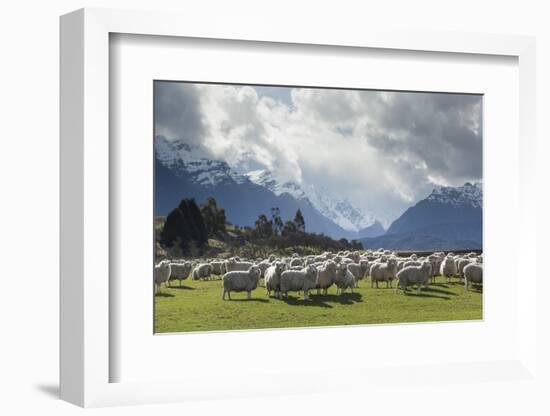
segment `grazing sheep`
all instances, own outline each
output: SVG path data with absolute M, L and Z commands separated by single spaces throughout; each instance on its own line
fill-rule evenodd
M 464 283 L 466 290 L 473 284 L 483 284 L 483 265 L 478 263 L 470 263 L 464 267 L 463 274 L 464 272 Z
M 347 258 L 351 259 L 354 263 L 358 263 L 360 259 L 360 254 L 357 252 L 352 252 L 345 255 L 345 258 Z
M 230 258 L 225 262 L 226 270 L 227 272 L 234 271 L 246 271 L 250 269 L 254 264 L 250 262 L 242 261 L 238 260 L 235 258 Z
M 317 283 L 317 270 L 314 266 L 310 265 L 301 270 L 289 270 L 285 271 L 281 274 L 280 285 L 280 293 L 288 298 L 288 291 L 303 291 L 304 295 L 304 300 L 309 300 L 309 290 L 315 288 Z
M 371 289 L 375 282 L 378 289 L 378 281 L 386 281 L 388 288 L 391 288 L 393 279 L 395 279 L 397 271 L 397 261 L 395 258 L 391 258 L 385 263 L 374 263 L 370 271 L 371 281 Z
M 335 283 L 337 287 L 337 294 L 343 294 L 348 287 L 353 294 L 353 289 L 356 285 L 355 277 L 349 270 L 347 265 L 343 264 L 339 264 L 337 267 L 336 274 Z
M 428 257 L 428 261 L 431 263 L 432 267 L 431 279 L 432 283 L 435 283 L 435 278 L 440 269 L 440 266 L 442 261 L 442 257 L 435 253 L 429 256 Z
M 337 264 L 333 261 L 330 260 L 318 267 L 317 280 L 317 286 L 316 284 L 317 292 L 319 296 L 321 289 L 326 297 L 328 293 L 328 288 L 334 284 L 336 277 L 336 272 Z
M 226 267 L 225 262 L 221 261 L 213 261 L 209 263 L 212 267 L 212 274 L 220 276 L 226 273 Z
M 222 300 L 225 300 L 225 296 L 227 293 L 229 301 L 231 299 L 230 294 L 232 291 L 237 292 L 247 291 L 247 299 L 251 299 L 251 292 L 257 288 L 261 271 L 257 266 L 253 266 L 247 271 L 231 271 L 224 274 L 223 279 L 223 289 Z
M 275 264 L 266 269 L 264 274 L 265 280 L 265 287 L 269 298 L 271 291 L 274 291 L 276 299 L 280 297 L 280 283 L 281 275 L 284 270 L 284 265 L 279 262 L 275 262 Z
M 170 278 L 171 272 L 171 266 L 170 261 L 166 260 L 162 260 L 159 264 L 155 265 L 154 272 L 155 293 L 159 292 L 161 287 L 162 283 L 166 284 Z
M 193 276 L 193 280 L 206 279 L 211 275 L 212 271 L 212 266 L 208 263 L 201 263 L 197 265 L 193 271 L 192 276 Z
M 272 266 L 272 264 L 266 260 L 264 260 L 257 264 L 261 271 L 261 276 L 259 277 L 264 278 L 265 276 L 265 272 L 268 268 Z
M 445 277 L 447 277 L 447 282 L 450 282 L 451 277 L 455 276 L 456 274 L 456 264 L 452 255 L 448 254 L 443 260 L 440 266 L 440 274 Z
M 359 264 L 355 263 L 348 264 L 348 269 L 353 275 L 355 279 L 356 283 L 356 287 L 358 287 L 358 282 L 363 279 L 366 273 L 368 266 L 368 261 L 366 260 L 361 260 L 360 259 Z
M 405 292 L 408 286 L 415 285 L 417 286 L 417 295 L 420 291 L 422 286 L 426 286 L 430 278 L 431 274 L 431 269 L 432 267 L 430 261 L 425 261 L 419 266 L 412 266 L 406 267 L 397 273 L 397 282 L 395 291 L 397 292 L 400 287 L 405 294 Z
M 399 262 L 398 260 L 397 267 L 397 272 L 398 272 L 403 269 L 405 262 L 406 261 L 401 260 Z
M 171 268 L 171 272 L 170 277 L 167 283 L 170 283 L 171 280 L 179 279 L 179 287 L 183 286 L 182 285 L 181 281 L 187 279 L 192 269 L 192 262 L 186 261 L 182 263 L 170 263 Z
M 462 258 L 457 261 L 457 275 L 462 278 L 464 278 L 464 273 L 463 271 L 464 269 L 467 265 L 476 261 L 475 258 Z
M 299 258 L 293 258 L 290 262 L 290 266 L 291 268 L 296 267 L 303 267 L 303 263 L 301 259 Z
M 421 262 L 414 260 L 404 261 L 403 268 L 405 268 L 411 266 L 417 266 L 417 267 L 421 265 Z

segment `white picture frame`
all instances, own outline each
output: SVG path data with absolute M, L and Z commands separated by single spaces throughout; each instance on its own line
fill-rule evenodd
M 254 42 L 276 42 L 280 44 L 330 45 L 337 48 L 371 48 L 389 50 L 425 51 L 443 54 L 499 55 L 517 58 L 519 71 L 519 158 L 518 262 L 528 266 L 522 271 L 524 284 L 517 291 L 518 344 L 515 353 L 495 361 L 428 364 L 406 369 L 412 378 L 396 388 L 408 390 L 415 379 L 419 384 L 415 388 L 439 381 L 439 374 L 446 371 L 462 383 L 478 383 L 486 379 L 521 384 L 538 382 L 536 354 L 536 304 L 535 300 L 537 272 L 533 259 L 536 241 L 535 197 L 531 179 L 535 174 L 535 42 L 533 38 L 504 35 L 381 31 L 377 30 L 343 31 L 329 34 L 321 27 L 311 27 L 307 33 L 291 27 L 283 30 L 277 25 L 251 23 L 249 27 L 240 25 L 238 29 L 222 19 L 209 26 L 188 16 L 175 14 L 94 9 L 83 9 L 61 17 L 61 333 L 60 346 L 61 398 L 84 407 L 181 401 L 219 397 L 226 398 L 276 394 L 345 391 L 360 383 L 374 384 L 388 378 L 388 369 L 384 367 L 355 372 L 345 368 L 329 372 L 331 382 L 318 383 L 314 376 L 291 380 L 283 373 L 270 374 L 272 386 L 284 386 L 275 391 L 267 385 L 243 381 L 226 390 L 210 380 L 182 377 L 176 381 L 112 382 L 111 365 L 120 358 L 111 347 L 110 312 L 114 308 L 109 277 L 112 265 L 109 258 L 111 214 L 110 199 L 110 173 L 114 168 L 109 154 L 110 112 L 109 37 L 116 33 L 136 35 L 213 39 Z M 394 378 L 405 379 L 398 369 L 391 369 Z

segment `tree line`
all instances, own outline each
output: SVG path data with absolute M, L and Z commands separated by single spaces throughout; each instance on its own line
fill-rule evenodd
M 297 210 L 293 219 L 284 221 L 278 207 L 271 208 L 270 217 L 262 213 L 257 218 L 253 227 L 244 227 L 234 226 L 227 221 L 225 210 L 217 206 L 216 200 L 211 197 L 200 207 L 194 199 L 183 199 L 177 207 L 168 214 L 158 237 L 160 244 L 174 256 L 183 256 L 198 257 L 208 252 L 209 246 L 209 239 L 221 240 L 231 246 L 247 245 L 257 247 L 258 251 L 252 248 L 250 252 L 276 250 L 280 251 L 293 247 L 308 247 L 320 250 L 333 250 L 362 249 L 361 243 L 355 240 L 349 241 L 345 239 L 335 240 L 322 234 L 310 233 L 306 232 L 306 221 L 300 209 Z

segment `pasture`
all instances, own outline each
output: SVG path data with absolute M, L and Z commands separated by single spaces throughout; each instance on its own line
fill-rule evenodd
M 346 325 L 444 321 L 482 319 L 482 292 L 476 288 L 466 291 L 463 283 L 456 278 L 448 285 L 445 278 L 438 276 L 435 283 L 424 289 L 417 295 L 415 289 L 410 289 L 405 296 L 401 290 L 396 294 L 394 289 L 386 288 L 386 283 L 380 283 L 380 288 L 371 288 L 368 278 L 359 282 L 359 287 L 342 295 L 336 295 L 336 286 L 331 286 L 327 296 L 317 295 L 315 290 L 311 292 L 311 299 L 305 302 L 302 296 L 292 292 L 287 299 L 268 298 L 262 280 L 257 289 L 253 291 L 251 300 L 246 299 L 246 293 L 232 293 L 232 300 L 222 300 L 222 280 L 184 280 L 181 288 L 176 280 L 172 282 L 172 287 L 165 288 L 163 283 L 160 293 L 155 296 L 155 333 L 201 331 L 257 329 Z

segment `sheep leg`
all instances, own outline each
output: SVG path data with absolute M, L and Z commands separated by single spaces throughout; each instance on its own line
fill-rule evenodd
M 223 289 L 222 300 L 225 300 L 226 291 L 224 290 Z
M 251 291 L 248 291 L 247 294 L 247 299 L 250 300 L 251 298 Z

